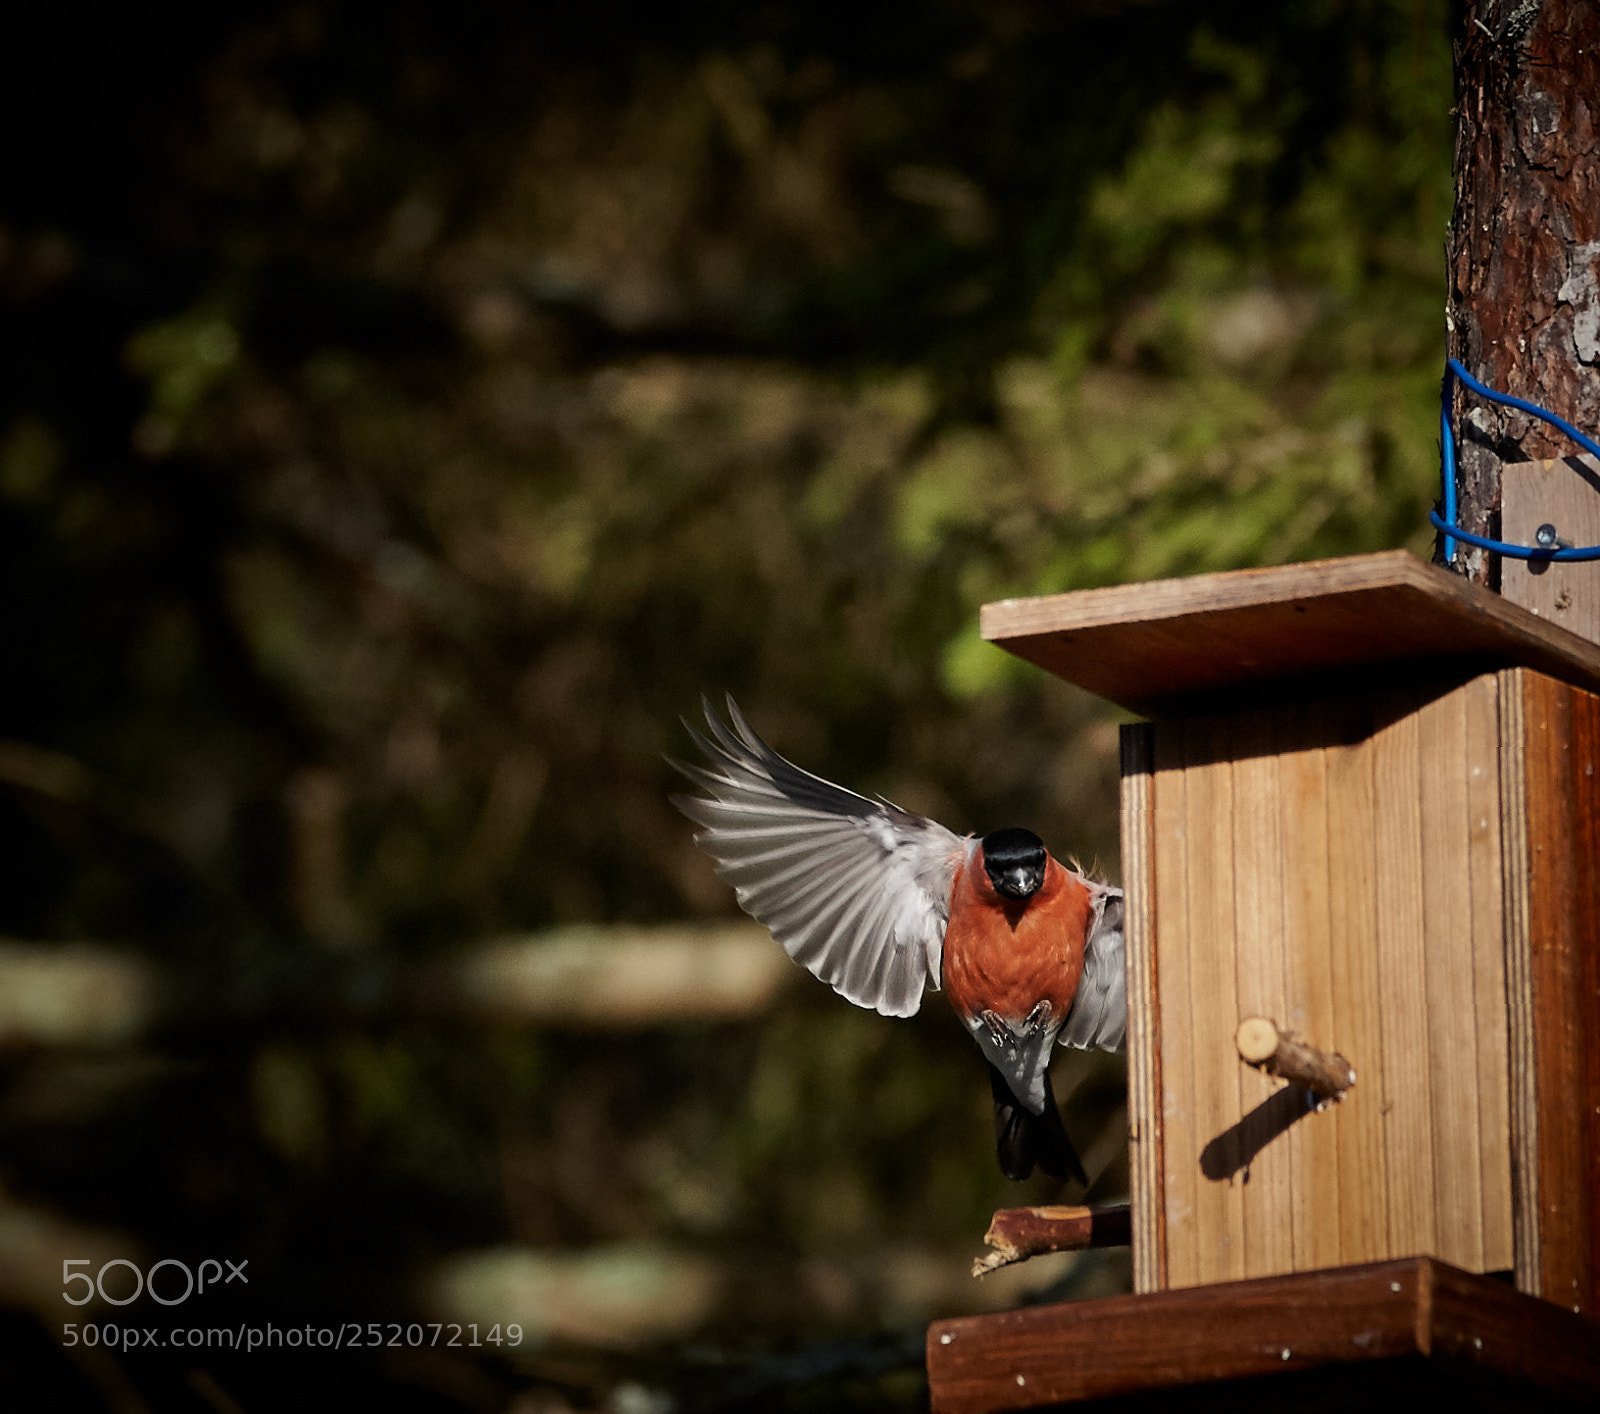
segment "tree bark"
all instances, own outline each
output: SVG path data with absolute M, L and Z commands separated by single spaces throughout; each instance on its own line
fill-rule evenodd
M 1448 351 L 1482 382 L 1547 407 L 1585 430 L 1600 426 L 1600 0 L 1469 0 L 1456 50 L 1455 206 L 1448 238 Z M 1501 464 L 1567 455 L 1572 449 L 1561 434 L 1519 411 L 1490 405 L 1458 391 L 1455 424 L 1458 447 L 1458 522 L 1465 530 L 1499 539 Z M 1469 578 L 1498 590 L 1498 556 L 1458 544 L 1455 567 Z

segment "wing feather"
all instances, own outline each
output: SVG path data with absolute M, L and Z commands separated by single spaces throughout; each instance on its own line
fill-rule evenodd
M 1124 891 L 1085 879 L 1093 895 L 1093 914 L 1085 950 L 1085 966 L 1075 999 L 1058 1036 L 1058 1043 L 1082 1048 L 1121 1049 L 1125 1038 L 1127 1014 L 1124 930 Z
M 872 801 L 794 766 L 762 742 L 729 696 L 729 726 L 704 702 L 708 732 L 687 728 L 709 765 L 672 764 L 704 793 L 671 799 L 699 827 L 694 840 L 715 862 L 717 874 L 733 886 L 740 906 L 766 926 L 792 957 L 855 1004 L 892 1016 L 916 1013 L 925 990 L 938 988 L 951 881 L 971 844 L 940 825 L 886 801 Z

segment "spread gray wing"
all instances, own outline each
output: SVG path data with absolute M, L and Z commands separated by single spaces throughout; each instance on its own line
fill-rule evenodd
M 1075 999 L 1057 1038 L 1060 1044 L 1083 1048 L 1120 1049 L 1124 1044 L 1127 1014 L 1124 931 L 1124 891 L 1085 879 L 1093 896 L 1091 925 L 1085 948 L 1085 967 Z
M 769 929 L 789 955 L 853 1003 L 894 1017 L 917 1012 L 925 990 L 938 988 L 953 873 L 972 845 L 939 824 L 886 802 L 869 800 L 794 766 L 762 743 L 729 697 L 730 730 L 705 702 L 709 737 L 689 727 L 690 734 L 711 763 L 704 767 L 671 762 L 705 794 L 672 797 L 674 805 L 701 827 L 694 840 L 715 862 L 717 874 L 733 886 L 740 906 Z

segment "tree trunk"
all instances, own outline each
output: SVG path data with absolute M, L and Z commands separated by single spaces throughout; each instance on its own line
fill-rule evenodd
M 1456 48 L 1455 207 L 1449 233 L 1448 351 L 1483 383 L 1547 407 L 1586 431 L 1600 427 L 1600 0 L 1467 0 L 1464 29 Z M 1464 530 L 1499 539 L 1502 464 L 1563 456 L 1574 450 L 1561 434 L 1521 412 L 1485 403 L 1457 390 L 1458 521 Z M 1475 581 L 1499 589 L 1499 557 L 1459 544 L 1454 567 Z

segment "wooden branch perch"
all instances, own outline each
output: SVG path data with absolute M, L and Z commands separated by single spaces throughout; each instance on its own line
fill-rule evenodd
M 1099 1207 L 1054 1205 L 997 1210 L 994 1214 L 984 1240 L 994 1251 L 974 1261 L 973 1274 L 977 1278 L 1000 1268 L 1044 1253 L 1130 1245 L 1131 1239 L 1131 1218 L 1128 1204 Z
M 1356 1083 L 1356 1071 L 1342 1055 L 1323 1051 L 1300 1041 L 1290 1032 L 1280 1030 L 1274 1021 L 1254 1015 L 1241 1022 L 1236 1033 L 1236 1046 L 1242 1060 L 1266 1074 L 1293 1083 L 1318 1096 L 1325 1102 L 1339 1100 Z

